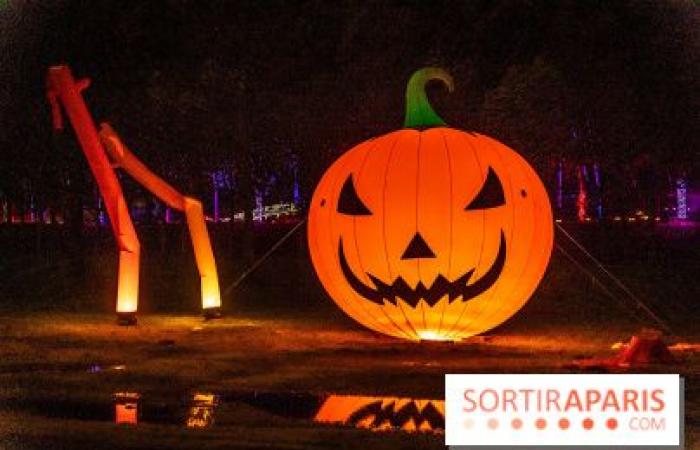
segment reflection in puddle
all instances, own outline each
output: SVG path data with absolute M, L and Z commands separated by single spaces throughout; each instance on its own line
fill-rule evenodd
M 440 432 L 444 429 L 444 401 L 436 400 L 425 400 L 391 397 L 345 396 L 339 395 L 332 395 L 327 397 L 315 417 L 313 421 L 324 423 L 339 423 L 360 428 L 365 428 L 379 431 L 384 430 L 401 430 L 411 432 L 419 431 Z
M 214 411 L 216 404 L 216 397 L 214 394 L 204 393 L 194 393 L 186 423 L 187 428 L 206 428 L 212 426 L 214 423 Z
M 423 432 L 442 433 L 444 429 L 444 401 L 406 398 L 339 395 L 317 395 L 306 393 L 253 392 L 231 392 L 220 395 L 204 392 L 192 392 L 181 395 L 174 394 L 166 398 L 146 396 L 136 392 L 123 391 L 98 399 L 83 399 L 52 397 L 15 398 L 3 401 L 2 410 L 19 411 L 48 418 L 111 422 L 120 425 L 137 426 L 144 423 L 177 425 L 192 429 L 215 427 L 216 408 L 225 403 L 229 415 L 216 422 L 225 424 L 233 420 L 236 425 L 245 425 L 247 414 L 238 416 L 237 411 L 245 411 L 244 407 L 251 407 L 262 413 L 290 420 L 310 421 L 319 424 L 333 424 L 373 430 L 400 430 L 410 432 Z
M 137 425 L 138 421 L 138 401 L 140 397 L 137 393 L 124 392 L 114 393 L 115 415 L 115 423 L 118 424 Z

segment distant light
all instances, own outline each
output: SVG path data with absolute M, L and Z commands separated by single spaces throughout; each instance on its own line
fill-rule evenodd
M 687 195 L 687 185 L 686 181 L 682 178 L 678 178 L 676 181 L 676 187 L 677 209 L 676 217 L 679 219 L 684 220 L 688 218 Z
M 616 221 L 621 221 L 622 219 L 623 218 L 619 216 L 615 216 L 613 220 Z
M 628 221 L 631 222 L 637 221 L 636 220 L 636 218 L 634 217 L 628 217 Z
M 556 219 L 555 220 L 556 223 L 561 223 L 562 221 L 562 219 L 558 218 Z

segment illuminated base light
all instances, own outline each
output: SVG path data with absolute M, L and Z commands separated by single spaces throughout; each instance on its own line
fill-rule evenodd
M 207 289 L 203 280 L 202 285 L 203 292 L 202 293 L 202 308 L 204 309 L 217 308 L 221 307 L 221 301 L 219 296 L 218 283 L 215 289 Z M 211 293 L 207 293 L 207 291 L 211 291 Z
M 117 324 L 121 326 L 136 326 L 137 322 L 136 312 L 117 312 Z
M 137 304 L 135 300 L 129 299 L 130 300 L 119 299 L 117 303 L 117 314 L 135 314 L 137 311 Z
M 455 338 L 451 336 L 447 336 L 438 331 L 432 330 L 421 330 L 417 332 L 418 336 L 421 341 L 427 341 L 448 342 L 454 342 Z

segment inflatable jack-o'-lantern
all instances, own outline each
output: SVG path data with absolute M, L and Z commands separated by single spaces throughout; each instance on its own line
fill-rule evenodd
M 350 316 L 375 331 L 412 340 L 456 340 L 486 331 L 500 324 L 517 312 L 530 297 L 545 272 L 553 242 L 553 224 L 550 203 L 544 186 L 532 167 L 516 152 L 490 137 L 447 127 L 428 102 L 424 87 L 429 80 L 440 80 L 452 90 L 452 79 L 444 70 L 427 67 L 415 73 L 408 83 L 405 128 L 362 143 L 346 152 L 325 172 L 316 189 L 309 210 L 308 239 L 313 264 L 322 283 L 335 302 Z

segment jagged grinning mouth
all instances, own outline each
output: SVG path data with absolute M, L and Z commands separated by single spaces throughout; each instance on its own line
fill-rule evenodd
M 461 296 L 463 301 L 467 301 L 479 295 L 489 289 L 499 278 L 503 268 L 506 257 L 506 247 L 504 234 L 501 229 L 499 251 L 494 263 L 485 275 L 471 285 L 467 285 L 475 269 L 468 271 L 453 281 L 449 281 L 441 273 L 437 276 L 430 287 L 426 287 L 420 280 L 415 288 L 411 288 L 401 276 L 397 277 L 391 284 L 387 284 L 371 274 L 366 273 L 376 288 L 368 286 L 356 277 L 348 263 L 343 248 L 342 237 L 339 241 L 339 259 L 342 271 L 349 284 L 357 294 L 374 303 L 381 305 L 386 301 L 396 306 L 398 297 L 414 308 L 422 298 L 431 308 L 447 294 L 450 302 Z

